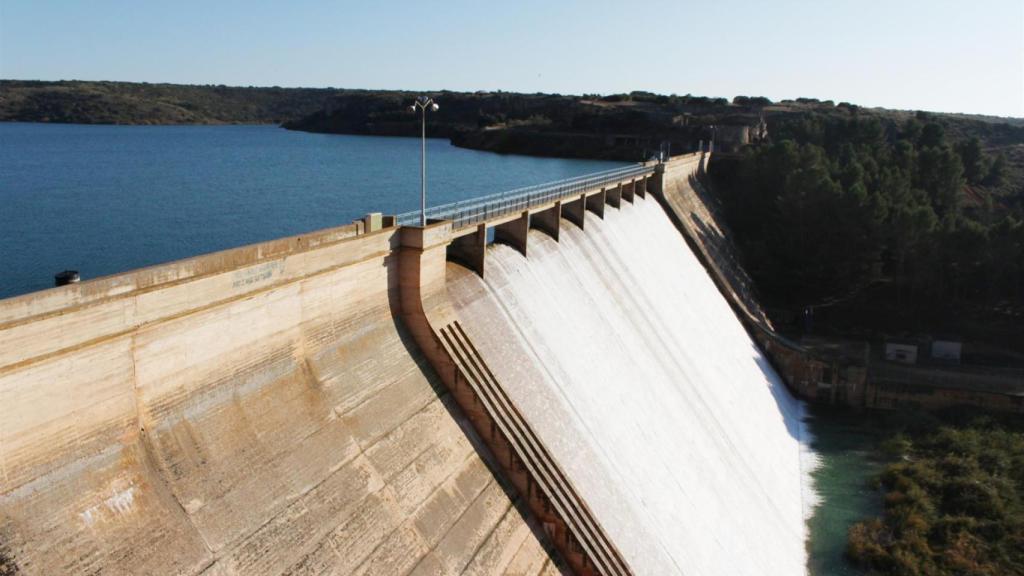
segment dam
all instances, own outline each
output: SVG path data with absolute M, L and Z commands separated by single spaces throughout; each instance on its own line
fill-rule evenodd
M 804 574 L 806 561 L 804 518 L 810 501 L 802 411 L 674 223 L 692 216 L 675 209 L 707 158 L 698 152 L 661 165 L 643 165 L 432 209 L 427 227 L 407 225 L 408 218 L 371 216 L 349 225 L 234 249 L 0 301 L 0 555 L 17 573 L 298 574 Z

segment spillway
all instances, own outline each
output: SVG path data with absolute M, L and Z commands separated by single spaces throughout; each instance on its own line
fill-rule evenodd
M 635 204 L 623 203 L 621 210 L 605 210 L 604 220 L 589 216 L 585 230 L 563 224 L 559 241 L 530 230 L 528 258 L 506 245 L 490 245 L 484 279 L 456 264 L 448 263 L 447 289 L 460 323 L 509 395 L 555 457 L 636 574 L 781 575 L 805 573 L 805 506 L 811 501 L 805 483 L 809 471 L 801 404 L 791 396 L 656 200 L 637 198 Z

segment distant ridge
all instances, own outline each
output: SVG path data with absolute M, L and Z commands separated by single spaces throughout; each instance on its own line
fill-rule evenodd
M 205 85 L 111 81 L 69 80 L 53 81 L 0 79 L 0 121 L 53 122 L 93 124 L 217 124 L 250 123 L 278 124 L 299 120 L 326 108 L 332 98 L 342 96 L 376 99 L 407 98 L 422 93 L 414 90 L 373 90 L 367 89 Z M 605 95 L 569 95 L 496 91 L 459 92 L 442 90 L 428 92 L 442 94 L 461 99 L 477 99 L 490 96 L 531 100 L 555 98 L 576 102 L 600 101 L 606 105 L 643 102 L 684 104 L 688 112 L 736 113 L 736 107 L 757 107 L 774 104 L 765 98 L 737 96 L 731 103 L 723 98 L 692 96 L 661 95 L 645 92 Z M 1024 127 L 1024 118 L 1004 117 L 977 114 L 933 112 L 945 118 Z M 823 107 L 834 108 L 834 102 L 809 98 L 776 102 L 772 108 L 808 111 Z M 909 115 L 916 111 L 863 107 L 862 111 L 876 114 Z M 853 105 L 841 103 L 837 107 Z
M 312 113 L 322 108 L 329 97 L 343 92 L 335 89 L 262 87 L 231 87 L 220 85 L 191 85 L 71 80 L 54 82 L 10 80 L 0 80 L 0 121 L 49 122 L 95 124 L 276 124 Z
M 738 96 L 732 100 L 688 95 L 661 95 L 643 91 L 606 95 L 571 95 L 493 91 L 461 92 L 427 91 L 442 103 L 440 111 L 428 117 L 428 136 L 449 138 L 456 146 L 505 153 L 634 161 L 648 158 L 669 143 L 674 153 L 693 150 L 715 130 L 718 151 L 741 147 L 741 131 L 767 118 L 769 138 L 778 122 L 798 121 L 809 115 L 826 115 L 844 118 L 873 116 L 895 126 L 916 114 L 910 111 L 860 107 L 850 103 L 804 98 L 774 102 L 762 97 Z M 70 80 L 66 81 L 0 80 L 0 121 L 101 124 L 158 125 L 187 124 L 273 124 L 308 132 L 400 136 L 417 136 L 420 128 L 406 106 L 420 91 L 319 88 L 245 87 Z M 1010 164 L 1024 164 L 1024 119 L 962 114 L 927 114 L 940 120 L 954 141 L 977 136 L 987 148 L 1007 148 Z

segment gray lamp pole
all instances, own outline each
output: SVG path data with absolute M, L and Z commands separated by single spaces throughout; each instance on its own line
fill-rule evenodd
M 425 133 L 425 116 L 428 109 L 436 112 L 439 108 L 438 104 L 428 97 L 424 96 L 420 96 L 416 100 L 408 109 L 414 113 L 418 108 L 421 112 L 421 226 L 426 227 L 426 156 Z

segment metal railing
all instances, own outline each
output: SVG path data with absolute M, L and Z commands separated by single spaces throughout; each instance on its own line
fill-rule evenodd
M 511 190 L 433 207 L 426 210 L 427 220 L 453 220 L 453 228 L 460 228 L 513 213 L 519 212 L 569 196 L 577 195 L 608 184 L 620 182 L 625 179 L 648 175 L 654 172 L 653 166 L 634 165 Z M 419 225 L 420 211 L 412 211 L 397 215 L 398 225 Z

